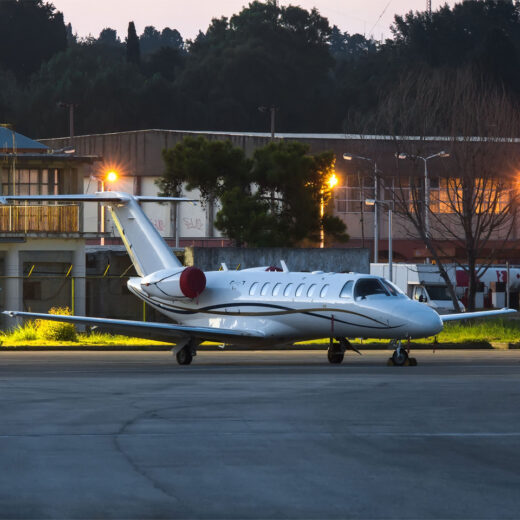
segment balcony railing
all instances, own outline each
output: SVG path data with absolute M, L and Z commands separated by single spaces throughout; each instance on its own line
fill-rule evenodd
M 5 232 L 44 233 L 70 233 L 79 232 L 79 205 L 5 205 L 0 207 L 0 233 Z

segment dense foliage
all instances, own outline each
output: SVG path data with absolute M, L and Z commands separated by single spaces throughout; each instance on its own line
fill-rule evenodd
M 187 137 L 172 149 L 163 151 L 167 171 L 160 181 L 161 194 L 172 196 L 178 195 L 183 184 L 190 190 L 199 189 L 204 204 L 219 200 L 220 208 L 214 225 L 239 246 L 289 246 L 299 244 L 306 240 L 318 241 L 320 228 L 320 205 L 328 202 L 330 192 L 327 187 L 327 180 L 333 171 L 334 155 L 328 152 L 310 156 L 308 146 L 301 143 L 284 141 L 256 149 L 251 160 L 247 158 L 242 148 L 234 147 L 230 141 L 210 141 L 202 137 Z M 326 236 L 330 241 L 344 241 L 348 239 L 343 222 L 336 217 L 328 216 L 322 220 Z
M 517 98 L 520 94 L 520 4 L 518 0 L 464 0 L 453 7 L 443 6 L 430 16 L 425 12 L 411 12 L 394 20 L 393 37 L 382 43 L 360 35 L 343 33 L 315 10 L 308 11 L 294 6 L 282 6 L 273 0 L 253 1 L 239 13 L 229 18 L 214 19 L 209 27 L 192 41 L 185 42 L 177 29 L 146 27 L 139 36 L 134 24 L 130 22 L 128 34 L 121 37 L 108 27 L 96 38 L 77 39 L 71 26 L 65 26 L 62 14 L 45 0 L 1 0 L 0 8 L 0 120 L 14 123 L 17 129 L 31 136 L 48 137 L 68 134 L 67 115 L 57 102 L 76 103 L 76 134 L 140 129 L 154 127 L 189 129 L 264 131 L 269 128 L 269 116 L 258 107 L 276 107 L 276 130 L 297 132 L 386 131 L 380 120 L 371 117 L 390 91 L 413 74 L 470 67 L 487 82 L 502 85 Z

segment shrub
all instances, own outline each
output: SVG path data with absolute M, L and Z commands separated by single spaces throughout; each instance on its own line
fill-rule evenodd
M 78 341 L 75 325 L 71 323 L 45 320 L 37 320 L 36 324 L 38 336 L 44 339 L 54 341 Z M 67 307 L 62 308 L 60 307 L 54 307 L 49 310 L 49 314 L 58 315 L 71 315 L 71 310 Z

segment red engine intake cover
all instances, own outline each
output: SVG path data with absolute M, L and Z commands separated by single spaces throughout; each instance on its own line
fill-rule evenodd
M 204 290 L 206 286 L 206 278 L 203 271 L 195 267 L 188 267 L 181 273 L 179 281 L 181 292 L 187 297 L 193 299 L 200 295 Z

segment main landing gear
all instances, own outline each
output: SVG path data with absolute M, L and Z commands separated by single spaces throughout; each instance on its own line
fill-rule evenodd
M 192 363 L 193 357 L 197 355 L 196 349 L 201 342 L 192 338 L 187 340 L 183 342 L 179 342 L 172 350 L 172 352 L 176 357 L 176 359 L 179 365 L 188 365 Z
M 344 354 L 347 349 L 352 350 L 356 352 L 361 355 L 361 353 L 351 345 L 349 341 L 345 338 L 335 338 L 340 342 L 338 343 L 334 342 L 333 338 L 330 338 L 330 343 L 327 354 L 328 360 L 331 364 L 341 364 L 344 358 Z
M 392 340 L 389 347 L 394 347 L 395 349 L 391 357 L 389 358 L 388 363 L 389 366 L 417 366 L 417 361 L 415 358 L 409 357 L 409 348 L 403 346 L 401 340 Z

